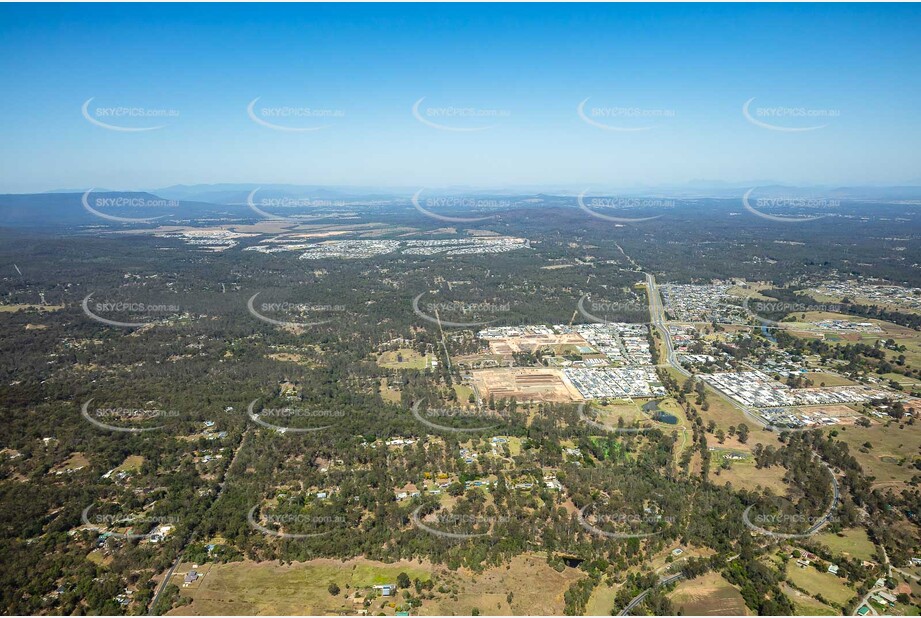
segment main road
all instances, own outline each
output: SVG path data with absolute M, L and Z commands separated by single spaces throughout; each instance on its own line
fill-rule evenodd
M 647 292 L 649 305 L 650 319 L 652 323 L 660 332 L 665 342 L 666 350 L 667 362 L 679 372 L 686 377 L 690 378 L 693 375 L 678 362 L 675 352 L 670 332 L 665 321 L 665 312 L 660 293 L 657 287 L 654 275 L 648 273 L 644 273 L 646 278 Z

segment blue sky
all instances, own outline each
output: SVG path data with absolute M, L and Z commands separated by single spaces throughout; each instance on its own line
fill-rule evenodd
M 0 80 L 6 93 L 0 102 L 0 192 L 99 187 L 129 189 L 179 184 L 235 182 L 343 185 L 522 187 L 626 187 L 680 184 L 700 179 L 742 183 L 754 180 L 804 184 L 921 184 L 921 7 L 914 5 L 550 5 L 320 5 L 0 5 Z M 179 114 L 168 118 L 108 117 L 100 109 L 120 107 Z M 116 131 L 91 123 L 80 110 L 90 97 L 89 117 L 124 129 L 166 125 L 151 131 Z M 275 130 L 250 119 L 246 106 L 259 96 L 253 115 L 271 124 L 298 128 L 323 127 L 312 131 Z M 298 108 L 300 116 L 271 116 L 272 108 Z M 748 115 L 768 128 L 744 117 L 742 105 L 754 97 Z M 438 110 L 454 106 L 468 115 L 446 115 Z M 411 110 L 421 97 L 418 120 Z

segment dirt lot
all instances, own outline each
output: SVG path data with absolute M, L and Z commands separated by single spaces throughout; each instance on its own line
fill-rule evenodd
M 520 402 L 529 401 L 552 402 L 571 402 L 583 400 L 577 390 L 563 381 L 561 370 L 538 368 L 499 368 L 472 371 L 472 380 L 483 400 L 488 400 L 491 394 L 495 400 L 514 397 Z
M 491 352 L 495 354 L 508 355 L 518 352 L 530 352 L 543 347 L 551 347 L 558 353 L 563 348 L 574 346 L 589 346 L 583 337 L 575 333 L 554 335 L 534 334 L 490 340 L 489 344 Z

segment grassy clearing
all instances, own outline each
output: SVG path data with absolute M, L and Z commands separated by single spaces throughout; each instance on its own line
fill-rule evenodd
M 836 554 L 841 554 L 863 560 L 875 560 L 875 547 L 863 528 L 852 528 L 843 531 L 839 534 L 831 533 L 823 533 L 815 537 L 815 540 L 821 543 Z
M 377 364 L 382 367 L 390 369 L 409 369 L 422 370 L 431 365 L 429 356 L 420 354 L 414 350 L 407 348 L 401 348 L 397 350 L 384 352 L 377 358 Z
M 719 573 L 709 573 L 688 581 L 682 581 L 669 596 L 673 604 L 682 615 L 751 615 L 750 611 L 745 604 L 740 592 L 727 581 Z
M 382 378 L 380 384 L 380 392 L 382 399 L 387 402 L 398 404 L 401 402 L 401 392 L 390 387 L 386 378 Z
M 144 462 L 144 457 L 139 455 L 130 455 L 123 461 L 121 465 L 116 468 L 117 471 L 132 471 L 140 469 Z
M 614 605 L 614 597 L 617 590 L 617 586 L 609 586 L 604 581 L 593 589 L 592 593 L 586 605 L 585 616 L 610 616 Z
M 829 573 L 819 571 L 812 566 L 801 568 L 796 565 L 794 561 L 789 561 L 786 571 L 788 580 L 801 589 L 814 596 L 820 595 L 827 600 L 838 605 L 843 605 L 857 594 L 856 592 L 845 584 L 845 580 Z
M 735 490 L 742 489 L 753 490 L 760 486 L 764 489 L 770 489 L 777 495 L 785 495 L 787 491 L 787 484 L 783 481 L 787 470 L 781 466 L 774 466 L 758 469 L 753 459 L 749 459 L 741 461 L 729 461 L 730 466 L 728 470 L 720 469 L 715 457 L 711 460 L 710 479 L 713 483 L 731 484 Z
M 469 404 L 469 397 L 475 393 L 472 388 L 466 385 L 460 384 L 454 384 L 453 387 L 455 392 L 457 396 L 457 400 L 461 405 L 465 405 Z

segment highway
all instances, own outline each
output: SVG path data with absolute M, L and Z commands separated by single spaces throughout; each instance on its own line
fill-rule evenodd
M 667 362 L 685 377 L 692 377 L 691 372 L 684 368 L 677 359 L 672 340 L 671 335 L 665 322 L 665 312 L 660 293 L 656 285 L 655 277 L 652 274 L 644 273 L 646 277 L 647 293 L 649 305 L 650 319 L 652 323 L 660 332 L 664 340 L 667 352 Z

